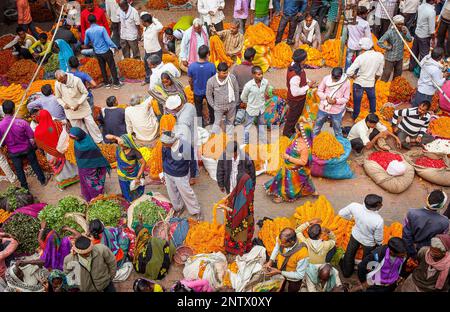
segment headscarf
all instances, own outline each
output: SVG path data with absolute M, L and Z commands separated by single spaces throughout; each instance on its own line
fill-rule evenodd
M 165 103 L 166 99 L 170 96 L 174 95 L 178 95 L 181 99 L 183 104 L 187 102 L 187 98 L 182 84 L 181 84 L 179 80 L 175 79 L 172 74 L 171 74 L 167 72 L 165 73 L 169 76 L 169 80 L 171 80 L 172 84 L 168 89 L 162 82 L 161 82 L 155 85 L 153 89 L 149 90 L 150 95 L 154 98 L 159 102 L 161 103 Z
M 395 15 L 393 18 L 394 25 L 395 24 L 404 24 L 405 19 L 404 18 L 402 15 Z
M 446 234 L 440 234 L 436 236 L 442 243 L 446 250 L 445 255 L 441 260 L 435 261 L 432 257 L 430 253 L 430 249 L 427 250 L 425 254 L 425 262 L 439 272 L 439 275 L 434 288 L 441 290 L 444 286 L 448 276 L 450 268 L 450 252 L 449 254 L 450 246 L 450 235 Z M 432 238 L 432 243 L 434 246 L 434 238 Z
M 60 158 L 64 157 L 64 155 L 58 152 L 56 149 L 58 143 L 59 137 L 62 131 L 62 124 L 58 122 L 53 121 L 50 113 L 46 110 L 39 110 L 37 118 L 39 124 L 37 126 L 35 130 L 35 140 L 38 147 L 42 149 L 49 154 L 55 157 Z
M 371 50 L 373 47 L 373 42 L 372 38 L 370 38 L 364 37 L 359 40 L 359 44 L 362 49 L 365 50 Z
M 70 71 L 69 70 L 69 64 L 68 64 L 70 57 L 74 56 L 73 50 L 70 46 L 65 40 L 61 39 L 54 40 L 58 46 L 59 50 L 58 56 L 60 69 L 66 72 Z
M 128 180 L 133 180 L 137 177 L 140 167 L 136 160 L 128 160 L 125 153 L 124 153 L 123 149 L 119 144 L 119 148 L 116 151 L 117 167 L 117 171 L 120 178 L 124 178 Z M 138 150 L 138 148 L 130 134 L 125 134 L 120 137 L 122 141 L 123 146 L 130 149 Z
M 101 168 L 106 167 L 109 173 L 111 167 L 108 162 L 102 154 L 99 148 L 95 143 L 90 135 L 78 127 L 72 127 L 70 131 L 70 135 L 75 141 L 74 145 L 76 161 L 79 168 Z
M 67 291 L 68 287 L 67 279 L 66 275 L 63 271 L 57 270 L 53 270 L 52 272 L 51 270 L 49 277 L 48 275 L 48 280 L 49 286 L 52 285 L 53 280 L 57 278 L 60 278 L 62 281 L 61 288 L 63 291 Z

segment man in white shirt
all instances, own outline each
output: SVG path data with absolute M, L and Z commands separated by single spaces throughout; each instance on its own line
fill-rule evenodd
M 146 75 L 145 76 L 145 80 L 142 85 L 148 84 L 150 81 L 150 76 L 152 75 L 152 71 L 149 66 L 148 60 L 151 55 L 157 55 L 162 59 L 163 52 L 159 36 L 159 32 L 164 28 L 160 21 L 154 17 L 147 12 L 142 12 L 141 15 L 142 25 L 144 26 L 143 39 L 145 53 L 144 58 L 144 63 Z
M 140 19 L 138 11 L 130 5 L 128 3 L 126 0 L 122 0 L 119 5 L 120 9 L 118 15 L 119 20 L 120 18 L 120 44 L 124 58 L 130 58 L 130 48 L 133 54 L 133 58 L 140 59 L 140 54 L 138 44 L 141 36 Z
M 249 131 L 252 125 L 256 123 L 258 127 L 259 137 L 258 143 L 262 143 L 265 144 L 266 138 L 266 129 L 265 122 L 263 118 L 265 110 L 266 95 L 268 91 L 269 83 L 267 79 L 263 78 L 263 72 L 260 66 L 254 66 L 252 69 L 253 79 L 246 83 L 246 84 L 241 95 L 241 101 L 246 104 L 246 112 L 244 130 L 244 144 L 249 144 Z
M 172 63 L 168 63 L 164 64 L 161 58 L 158 54 L 152 54 L 148 60 L 148 64 L 151 70 L 151 74 L 149 82 L 149 90 L 151 90 L 157 85 L 161 84 L 161 75 L 163 72 L 167 72 L 175 78 L 181 77 L 181 73 Z
M 225 0 L 198 0 L 198 11 L 203 21 L 207 27 L 209 35 L 210 33 L 210 27 L 213 25 L 216 31 L 221 31 L 224 29 L 223 25 L 223 21 L 225 18 L 223 11 L 225 6 Z
M 382 150 L 387 150 L 389 149 L 384 139 L 388 136 L 392 136 L 396 141 L 399 148 L 401 147 L 400 141 L 398 137 L 389 132 L 386 126 L 385 126 L 379 122 L 379 118 L 376 114 L 372 114 L 372 113 L 367 115 L 365 119 L 360 121 L 353 126 L 350 131 L 347 138 L 350 142 L 353 150 L 357 153 L 361 153 L 364 148 L 371 149 L 377 144 Z
M 417 20 L 417 25 L 415 31 L 414 39 L 412 48 L 412 52 L 416 55 L 419 61 L 427 55 L 429 54 L 430 49 L 431 39 L 434 38 L 435 28 L 436 13 L 435 8 L 435 0 L 425 0 L 419 7 L 418 11 Z M 409 69 L 410 71 L 414 71 L 414 68 L 418 65 L 416 61 L 412 57 L 410 58 Z
M 209 46 L 209 38 L 206 27 L 202 25 L 201 19 L 197 18 L 193 20 L 193 25 L 184 32 L 183 37 L 181 43 L 181 47 L 179 56 L 180 60 L 180 66 L 183 71 L 187 72 L 189 65 L 198 61 L 198 49 L 203 45 Z M 193 48 L 194 50 L 190 49 Z
M 111 38 L 114 43 L 119 47 L 120 45 L 120 20 L 118 16 L 119 12 L 119 6 L 117 2 L 117 0 L 105 0 L 106 14 L 110 20 L 111 22 L 110 28 L 111 30 Z
M 361 52 L 361 48 L 358 42 L 363 38 L 372 38 L 370 27 L 369 23 L 367 21 L 368 11 L 366 7 L 358 7 L 358 10 L 355 24 L 350 24 L 347 26 L 348 30 L 347 52 L 346 59 L 345 69 L 346 71 L 351 64 L 355 53 L 357 57 Z
M 411 35 L 414 35 L 416 22 L 417 12 L 419 6 L 421 1 L 419 0 L 401 0 L 399 6 L 400 11 L 401 13 L 405 18 L 405 25 L 408 29 Z
M 355 60 L 351 66 L 347 70 L 347 75 L 352 78 L 354 78 L 353 89 L 353 105 L 354 103 L 352 118 L 355 121 L 359 115 L 362 97 L 364 92 L 366 92 L 370 105 L 370 112 L 375 114 L 376 108 L 375 83 L 381 77 L 384 66 L 384 57 L 382 53 L 373 50 L 373 39 L 364 37 L 359 42 L 362 52 Z
M 142 97 L 138 96 L 131 96 L 130 105 L 125 110 L 125 121 L 128 134 L 132 134 L 136 143 L 140 147 L 153 147 L 156 139 L 158 136 L 158 122 L 151 104 L 152 97 L 148 97 L 146 100 L 142 101 Z
M 353 226 L 351 236 L 341 265 L 341 269 L 344 277 L 347 278 L 353 274 L 356 254 L 359 248 L 362 247 L 363 251 L 363 258 L 378 246 L 382 245 L 383 239 L 384 221 L 378 212 L 382 207 L 382 197 L 375 194 L 368 194 L 364 200 L 364 204 L 354 203 L 354 202 L 343 208 L 339 211 L 338 215 L 346 220 L 350 220 L 354 219 L 355 225 Z

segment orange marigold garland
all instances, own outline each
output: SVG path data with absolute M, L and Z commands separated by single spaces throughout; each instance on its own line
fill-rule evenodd
M 6 50 L 1 50 L 0 53 L 0 73 L 1 75 L 6 74 L 10 67 L 16 62 L 16 58 L 12 55 L 12 50 L 10 49 Z
M 133 58 L 126 58 L 122 60 L 121 60 L 117 63 L 119 70 L 122 76 L 128 79 L 138 80 L 142 80 L 145 79 L 145 70 L 144 63 L 142 60 L 138 60 Z
M 44 85 L 49 84 L 52 88 L 52 89 L 54 93 L 55 84 L 56 80 L 35 80 L 31 85 L 27 94 L 27 96 L 29 96 L 35 93 L 41 92 L 41 89 Z
M 150 158 L 147 163 L 147 166 L 149 169 L 150 178 L 154 180 L 159 180 L 159 174 L 163 171 L 162 158 L 162 144 L 160 140 L 158 140 L 154 147 L 152 152 Z
M 275 34 L 278 32 L 279 25 L 281 20 L 281 15 L 278 15 L 273 17 L 271 22 L 269 26 L 273 30 Z M 283 34 L 282 39 L 284 40 L 288 38 L 289 27 L 286 27 Z
M 344 149 L 341 143 L 337 140 L 335 136 L 327 132 L 323 131 L 313 139 L 312 153 L 320 159 L 324 160 L 328 160 L 333 158 L 337 158 L 344 154 Z
M 179 61 L 177 57 L 177 56 L 172 55 L 167 53 L 164 53 L 162 58 L 162 62 L 165 64 L 167 63 L 171 63 L 176 67 L 179 69 Z
M 404 77 L 399 76 L 392 80 L 390 86 L 388 100 L 390 102 L 396 103 L 399 102 L 408 102 L 411 100 L 411 96 L 414 91 L 414 89 Z
M 23 59 L 17 61 L 11 66 L 6 75 L 9 83 L 28 84 L 33 76 L 34 73 L 38 66 L 36 63 L 30 60 Z M 45 69 L 41 68 L 36 78 L 37 79 L 42 79 L 44 74 L 44 70 Z
M 21 102 L 24 93 L 24 89 L 22 89 L 21 85 L 17 84 L 11 84 L 11 85 L 7 87 L 1 86 L 0 89 L 0 102 L 2 102 L 6 100 L 10 100 L 13 101 L 16 106 L 16 109 L 20 110 L 19 111 L 18 115 L 20 116 L 18 117 L 24 117 L 28 112 L 26 105 L 26 98 L 25 98 L 22 106 L 18 106 Z
M 260 230 L 258 234 L 258 238 L 262 240 L 265 248 L 270 255 L 275 246 L 277 238 L 282 230 L 287 227 L 294 227 L 295 225 L 290 219 L 283 217 L 278 217 L 272 220 L 266 219 L 263 223 L 263 225 Z
M 325 62 L 325 65 L 329 67 L 337 67 L 339 63 L 340 49 L 341 42 L 340 39 L 330 39 L 325 41 L 322 45 L 322 55 Z
M 210 61 L 216 65 L 221 62 L 226 62 L 230 67 L 233 63 L 233 61 L 226 53 L 224 45 L 222 41 L 218 35 L 214 35 L 210 37 Z
M 276 37 L 275 33 L 273 30 L 262 23 L 259 23 L 255 25 L 249 25 L 245 32 L 244 38 L 247 42 L 246 46 L 263 45 L 267 46 L 272 49 L 275 45 L 275 41 Z
M 299 49 L 304 49 L 307 53 L 307 58 L 305 62 L 306 65 L 314 66 L 319 67 L 323 66 L 323 59 L 320 51 L 314 48 L 313 48 L 306 44 L 299 45 Z
M 433 135 L 441 138 L 450 139 L 450 117 L 439 117 L 439 118 L 432 120 L 429 125 L 429 130 L 431 133 Z
M 291 64 L 293 52 L 291 48 L 287 43 L 284 42 L 280 42 L 282 43 L 277 44 L 271 53 L 272 58 L 272 62 L 271 66 L 273 67 L 280 68 L 286 68 Z
M 175 117 L 173 115 L 169 114 L 165 114 L 161 117 L 160 122 L 160 134 L 161 136 L 163 132 L 168 131 L 172 131 L 175 125 L 176 121 Z
M 187 101 L 188 103 L 192 103 L 193 105 L 194 101 L 194 95 L 193 91 L 190 86 L 191 85 L 187 85 L 184 89 L 184 91 L 187 97 Z

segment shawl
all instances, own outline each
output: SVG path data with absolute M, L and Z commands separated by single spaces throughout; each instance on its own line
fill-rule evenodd
M 308 42 L 312 42 L 313 38 L 315 34 L 314 29 L 315 31 L 315 27 L 317 23 L 316 19 L 315 21 L 314 19 L 309 27 L 306 24 L 306 20 L 305 20 L 301 23 L 303 23 L 302 27 L 303 25 L 304 30 L 308 32 L 307 36 L 307 40 Z
M 35 140 L 38 147 L 42 149 L 47 153 L 55 157 L 63 159 L 64 155 L 60 153 L 56 150 L 59 138 L 63 128 L 61 123 L 53 120 L 50 114 L 47 110 L 40 110 L 37 117 L 38 124 L 35 130 Z
M 231 224 L 231 229 L 237 229 L 241 223 L 248 215 L 252 213 L 252 207 L 253 203 L 255 186 L 252 179 L 247 173 L 243 173 L 238 179 L 239 181 L 237 185 L 230 194 L 228 198 L 228 206 L 232 207 L 233 211 L 231 213 L 227 213 L 227 219 Z
M 228 103 L 233 103 L 235 100 L 234 89 L 233 85 L 231 81 L 230 75 L 229 73 L 227 77 L 224 81 L 220 81 L 218 77 L 218 72 L 215 76 L 216 81 L 219 85 L 220 86 L 224 86 L 226 83 L 228 86 Z
M 198 51 L 196 33 L 192 25 L 191 29 L 191 33 L 189 45 L 189 49 L 188 64 L 192 64 L 198 60 Z M 208 43 L 208 39 L 202 25 L 201 35 L 203 38 L 206 45 Z
M 70 239 L 67 237 L 60 239 L 59 235 L 52 229 L 47 235 L 41 247 L 44 250 L 40 258 L 40 259 L 44 261 L 44 267 L 51 269 L 57 269 L 62 270 L 63 268 L 64 258 L 70 253 L 71 247 Z
M 70 57 L 74 56 L 73 50 L 70 46 L 65 40 L 61 39 L 54 40 L 58 46 L 59 50 L 58 56 L 59 62 L 59 68 L 65 72 L 69 72 L 69 64 L 68 64 Z
M 124 178 L 128 180 L 132 180 L 136 178 L 140 168 L 137 160 L 128 160 L 123 150 L 120 146 L 116 150 L 117 170 L 119 177 Z M 131 149 L 138 150 L 138 148 L 130 134 L 125 134 L 120 137 L 122 139 L 124 147 Z
M 74 139 L 75 141 L 74 147 L 75 151 L 75 155 L 78 168 L 106 168 L 109 174 L 111 168 L 108 162 L 102 154 L 99 148 L 95 143 L 90 135 L 86 134 L 86 132 L 81 129 L 77 127 L 72 127 L 70 131 L 70 137 Z
M 165 104 L 166 99 L 170 96 L 174 95 L 178 95 L 181 99 L 183 104 L 187 102 L 187 99 L 183 86 L 180 81 L 174 78 L 172 74 L 166 72 L 168 75 L 172 83 L 173 84 L 169 87 L 164 86 L 161 82 L 155 85 L 153 89 L 149 90 L 150 95 L 154 98 L 160 103 Z
M 442 289 L 447 279 L 449 273 L 450 267 L 450 254 L 447 247 L 447 244 L 444 243 L 444 240 L 449 240 L 449 235 L 441 234 L 436 236 L 443 242 L 447 249 L 447 251 L 442 259 L 436 261 L 432 258 L 430 253 L 430 249 L 427 250 L 425 254 L 425 259 L 426 263 L 438 271 L 439 271 L 439 275 L 435 286 L 437 290 L 438 289 Z

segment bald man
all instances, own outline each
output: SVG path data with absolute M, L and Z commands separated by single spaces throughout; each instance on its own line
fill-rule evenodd
M 302 292 L 340 292 L 344 291 L 344 288 L 339 277 L 339 273 L 337 269 L 333 268 L 330 264 L 326 263 L 321 265 L 309 264 L 306 270 L 305 278 L 304 279 L 305 283 L 302 287 Z

